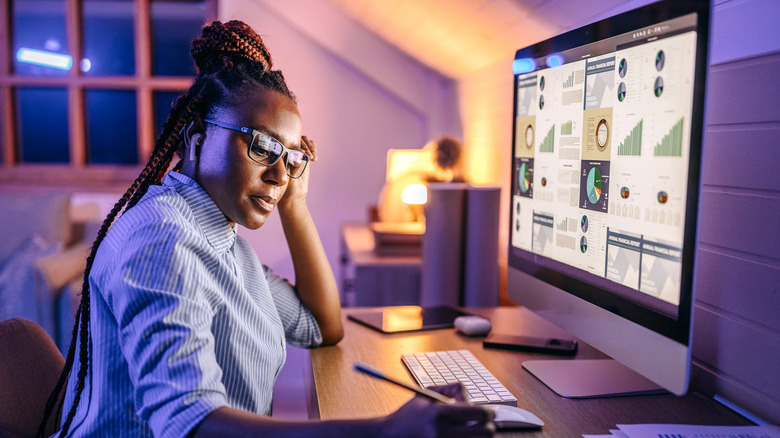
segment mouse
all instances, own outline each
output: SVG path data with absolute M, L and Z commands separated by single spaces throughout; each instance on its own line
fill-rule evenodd
M 524 409 L 515 406 L 488 404 L 484 406 L 494 411 L 495 415 L 493 422 L 497 430 L 506 429 L 518 429 L 541 428 L 545 423 L 536 415 Z
M 491 320 L 475 315 L 465 315 L 456 317 L 454 321 L 454 325 L 458 332 L 468 336 L 483 336 L 490 332 L 492 328 Z

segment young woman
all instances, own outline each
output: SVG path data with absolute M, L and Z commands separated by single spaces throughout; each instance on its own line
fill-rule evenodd
M 244 22 L 210 23 L 192 43 L 192 52 L 199 74 L 189 91 L 176 100 L 147 166 L 106 218 L 88 258 L 81 301 L 64 372 L 47 405 L 46 417 L 51 415 L 67 379 L 59 436 L 227 436 L 342 437 L 372 434 L 379 437 L 491 436 L 490 415 L 486 410 L 466 405 L 443 405 L 416 397 L 388 417 L 367 420 L 296 422 L 275 420 L 270 416 L 273 383 L 285 360 L 285 343 L 308 347 L 338 343 L 343 334 L 336 283 L 306 205 L 309 161 L 317 160 L 315 142 L 302 135 L 301 116 L 281 73 L 272 69 L 272 60 L 260 37 Z M 236 234 L 236 225 L 257 230 L 275 208 L 279 213 L 295 269 L 295 286 L 263 267 L 249 245 Z M 168 171 L 176 153 L 180 160 Z

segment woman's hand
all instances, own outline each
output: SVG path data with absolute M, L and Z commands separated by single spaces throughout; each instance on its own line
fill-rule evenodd
M 465 402 L 459 402 L 455 404 L 446 404 L 432 401 L 422 396 L 416 396 L 396 411 L 385 418 L 384 423 L 381 429 L 384 432 L 382 436 L 392 438 L 399 437 L 418 437 L 422 438 L 445 437 L 492 437 L 495 429 L 492 423 L 493 412 L 484 408 L 470 405 Z
M 286 192 L 277 205 L 283 229 L 292 258 L 295 274 L 295 285 L 301 299 L 317 321 L 322 335 L 324 345 L 333 345 L 343 338 L 343 329 L 340 310 L 341 308 L 337 284 L 314 223 L 306 205 L 306 198 L 308 191 L 308 181 L 310 170 L 307 168 L 299 179 L 289 179 Z M 317 159 L 317 151 L 314 142 L 305 136 L 301 137 L 301 150 L 307 154 L 312 162 Z
M 284 195 L 280 200 L 278 205 L 281 210 L 298 202 L 304 202 L 308 193 L 308 181 L 311 166 L 307 166 L 307 168 L 301 176 L 297 179 L 289 178 L 288 185 Z M 302 136 L 301 141 L 301 149 L 309 158 L 310 162 L 316 161 L 317 157 L 316 147 L 313 141 L 306 136 Z

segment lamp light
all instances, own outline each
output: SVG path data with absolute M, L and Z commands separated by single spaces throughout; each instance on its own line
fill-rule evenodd
M 427 197 L 427 191 L 425 187 L 428 177 L 434 170 L 434 158 L 429 150 L 419 149 L 390 149 L 388 152 L 386 182 L 380 194 L 378 205 L 378 218 L 380 222 L 401 224 L 421 221 L 423 216 L 422 208 L 417 206 L 425 203 L 425 197 L 420 201 L 420 196 Z
M 402 192 L 402 202 L 409 205 L 421 205 L 427 203 L 427 187 L 423 184 L 413 183 L 415 184 L 410 184 L 405 187 Z
M 22 48 L 17 51 L 16 59 L 20 62 L 44 66 L 50 67 L 62 70 L 68 70 L 71 68 L 73 61 L 71 56 L 62 54 L 38 50 L 26 48 Z
M 409 205 L 414 217 L 414 222 L 421 222 L 423 217 L 422 207 L 427 201 L 427 189 L 424 184 L 416 183 L 409 184 L 403 189 L 401 198 L 403 203 Z

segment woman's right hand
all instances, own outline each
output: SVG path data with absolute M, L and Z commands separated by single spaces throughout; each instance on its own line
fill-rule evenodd
M 460 402 L 453 404 L 447 404 L 433 401 L 421 396 L 416 396 L 396 411 L 385 418 L 381 436 L 389 438 L 402 438 L 417 437 L 422 438 L 447 437 L 492 437 L 495 430 L 492 420 L 494 415 L 492 411 L 481 407 L 470 405 L 465 402 Z

